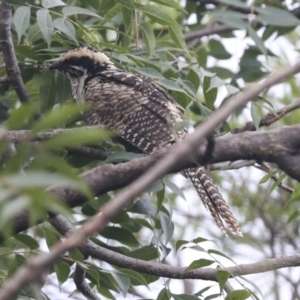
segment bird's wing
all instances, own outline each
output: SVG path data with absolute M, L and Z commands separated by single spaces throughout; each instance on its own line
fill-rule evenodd
M 124 139 L 146 153 L 150 153 L 158 149 L 169 145 L 184 137 L 186 133 L 184 128 L 175 133 L 173 126 L 178 122 L 184 121 L 184 117 L 178 105 L 172 97 L 150 79 L 146 77 L 132 74 L 119 70 L 101 72 L 98 76 L 87 83 L 86 101 L 92 104 L 93 108 L 86 115 L 85 119 L 90 123 L 96 124 L 97 118 L 109 128 L 115 130 Z

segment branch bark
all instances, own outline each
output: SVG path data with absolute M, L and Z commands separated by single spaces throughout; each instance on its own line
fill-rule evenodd
M 226 135 L 215 139 L 215 146 L 209 163 L 216 163 L 241 160 L 265 161 L 277 164 L 285 172 L 292 177 L 300 181 L 300 125 L 290 126 L 264 132 L 248 132 L 232 135 Z M 97 167 L 81 174 L 83 178 L 88 184 L 93 193 L 97 196 L 99 196 L 113 190 L 125 187 L 148 170 L 154 164 L 165 157 L 166 153 L 173 153 L 172 147 L 140 159 L 135 159 L 129 162 L 123 163 L 116 165 L 109 164 Z M 54 186 L 47 189 L 50 193 L 58 198 L 70 207 L 74 207 L 82 205 L 87 199 L 77 190 L 70 188 L 58 188 Z M 194 154 L 177 161 L 177 164 L 170 169 L 169 173 L 177 172 L 188 167 L 194 167 L 198 165 L 204 165 L 207 163 L 204 159 L 206 155 L 206 147 L 207 143 L 205 140 L 200 147 L 196 148 Z M 31 226 L 27 213 L 23 212 L 12 220 L 14 234 L 25 230 Z M 0 241 L 4 239 L 4 235 L 0 232 Z
M 7 75 L 9 80 L 12 84 L 21 102 L 24 103 L 29 102 L 30 98 L 23 81 L 21 75 L 20 69 L 18 63 L 15 53 L 11 33 L 11 25 L 12 9 L 12 5 L 4 2 L 0 3 L 0 42 L 3 54 L 3 57 L 6 69 Z
M 87 299 L 92 300 L 100 300 L 100 299 L 88 284 L 85 279 L 85 271 L 77 264 L 75 269 L 74 276 L 74 282 L 78 291 L 82 293 Z

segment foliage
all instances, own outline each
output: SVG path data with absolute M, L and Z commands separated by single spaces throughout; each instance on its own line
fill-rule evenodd
M 150 1 L 116 0 L 87 1 L 79 0 L 44 0 L 38 1 L 6 1 L 14 4 L 13 25 L 14 46 L 23 79 L 31 99 L 31 103 L 21 104 L 12 86 L 0 84 L 0 123 L 4 130 L 30 130 L 34 133 L 57 128 L 79 128 L 84 126 L 81 114 L 82 107 L 73 104 L 69 82 L 65 77 L 48 70 L 48 66 L 63 52 L 79 45 L 88 45 L 106 53 L 119 68 L 150 77 L 167 90 L 184 109 L 190 125 L 196 125 L 206 119 L 231 96 L 288 61 L 288 54 L 283 51 L 280 58 L 273 50 L 270 40 L 283 40 L 288 44 L 295 39 L 295 28 L 300 24 L 299 3 L 295 0 L 289 7 L 281 1 L 252 1 L 238 0 L 198 1 L 154 0 Z M 243 243 L 250 249 L 260 249 L 260 254 L 269 255 L 271 249 L 279 255 L 278 245 L 274 246 L 276 238 L 280 239 L 280 245 L 287 243 L 296 250 L 299 239 L 298 220 L 299 186 L 286 177 L 285 182 L 296 187 L 290 203 L 284 206 L 290 196 L 279 191 L 278 186 L 286 176 L 282 171 L 274 184 L 272 178 L 277 170 L 252 184 L 248 183 L 248 174 L 221 174 L 215 177 L 227 195 L 230 205 L 239 208 L 246 238 L 242 240 L 225 240 L 215 233 L 218 229 L 210 226 L 201 214 L 194 220 L 178 215 L 179 205 L 191 205 L 190 215 L 197 204 L 183 194 L 181 187 L 169 178 L 158 182 L 149 190 L 150 196 L 143 195 L 126 211 L 120 213 L 101 234 L 93 237 L 94 242 L 121 254 L 147 261 L 156 259 L 162 263 L 177 254 L 192 253 L 193 260 L 184 265 L 186 271 L 217 265 L 226 267 L 234 262 L 232 243 Z M 132 153 L 124 153 L 122 147 L 109 142 L 110 133 L 104 130 L 82 130 L 68 132 L 37 143 L 26 140 L 13 146 L 7 141 L 0 144 L 1 163 L 0 198 L 0 227 L 9 239 L 0 246 L 0 265 L 1 283 L 36 253 L 46 251 L 61 239 L 61 235 L 45 222 L 16 236 L 11 236 L 12 225 L 10 220 L 25 209 L 29 212 L 31 224 L 47 219 L 47 212 L 63 214 L 79 225 L 94 215 L 117 191 L 112 191 L 97 198 L 93 197 L 87 185 L 78 174 L 101 164 L 131 160 L 141 155 Z M 222 270 L 216 275 L 220 287 L 204 288 L 197 292 L 184 286 L 182 294 L 175 294 L 179 289 L 158 277 L 115 267 L 109 264 L 100 265 L 98 261 L 86 260 L 77 249 L 63 257 L 48 272 L 55 274 L 60 286 L 71 280 L 76 262 L 84 270 L 91 286 L 105 298 L 118 299 L 119 294 L 135 294 L 139 286 L 150 287 L 153 299 L 221 299 L 225 298 L 224 287 L 231 273 Z M 279 92 L 271 89 L 249 107 L 240 110 L 216 130 L 216 134 L 225 133 L 244 123 L 249 114 L 257 129 L 262 115 L 290 102 L 300 94 L 296 81 L 292 78 Z M 51 185 L 77 187 L 89 199 L 82 207 L 68 208 L 44 188 Z M 236 278 L 237 289 L 227 295 L 225 299 L 262 299 L 259 282 L 249 282 L 244 278 Z M 76 146 L 89 146 L 114 152 L 105 162 L 70 151 Z M 299 112 L 295 112 L 279 122 L 291 124 L 298 122 Z M 279 282 L 275 283 L 269 299 L 280 299 Z M 264 236 L 251 232 L 257 222 L 260 217 L 260 226 L 266 230 Z M 32 288 L 21 291 L 22 299 L 36 298 Z M 241 35 L 245 44 L 238 50 L 232 47 Z M 43 299 L 53 299 L 48 292 L 50 283 L 45 283 Z M 0 56 L 0 77 L 5 75 L 4 64 Z M 223 32 L 213 31 L 215 26 L 227 26 Z M 219 248 L 210 242 L 211 238 L 220 240 Z M 225 177 L 235 185 L 226 188 Z M 231 61 L 236 61 L 238 51 L 238 66 L 232 67 Z M 35 118 L 38 110 L 44 116 L 40 119 Z M 203 33 L 210 28 L 214 34 Z M 286 226 L 287 218 L 292 223 Z M 297 296 L 297 287 L 293 287 Z

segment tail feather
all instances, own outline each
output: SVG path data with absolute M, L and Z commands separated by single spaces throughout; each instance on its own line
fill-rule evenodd
M 240 229 L 237 221 L 233 214 L 220 193 L 217 188 L 212 181 L 209 175 L 208 176 L 203 168 L 192 168 L 184 171 L 185 176 L 189 178 L 195 187 L 201 199 L 205 206 L 210 212 L 216 224 L 223 232 L 227 237 L 227 232 L 224 223 L 225 222 L 228 227 L 230 232 L 236 235 L 242 236 L 242 233 Z

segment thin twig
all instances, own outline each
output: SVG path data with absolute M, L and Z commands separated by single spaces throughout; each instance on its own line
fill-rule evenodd
M 214 26 L 207 26 L 206 28 L 199 30 L 192 31 L 184 34 L 184 37 L 186 41 L 192 40 L 195 39 L 199 39 L 205 36 L 207 36 L 219 33 L 226 32 L 234 30 L 237 30 L 238 28 L 226 25 L 216 25 Z
M 85 275 L 86 273 L 77 263 L 76 266 L 74 274 L 74 282 L 78 291 L 82 293 L 87 299 L 92 300 L 101 300 L 88 284 L 85 279 Z
M 255 166 L 256 168 L 264 171 L 270 174 L 275 171 L 266 163 L 262 163 L 259 165 Z M 292 194 L 294 191 L 294 189 L 288 186 L 282 182 L 281 181 L 278 185 L 278 187 L 279 187 L 287 192 Z M 274 182 L 278 181 L 279 177 L 276 175 L 274 175 L 270 177 Z
M 271 125 L 280 119 L 287 114 L 295 110 L 300 108 L 300 99 L 297 99 L 297 100 L 290 104 L 278 110 L 274 113 L 269 113 L 262 118 L 259 124 L 259 127 L 265 126 L 269 126 Z M 232 133 L 240 133 L 246 131 L 253 131 L 257 130 L 253 122 L 247 122 L 245 126 L 238 128 L 233 129 Z

